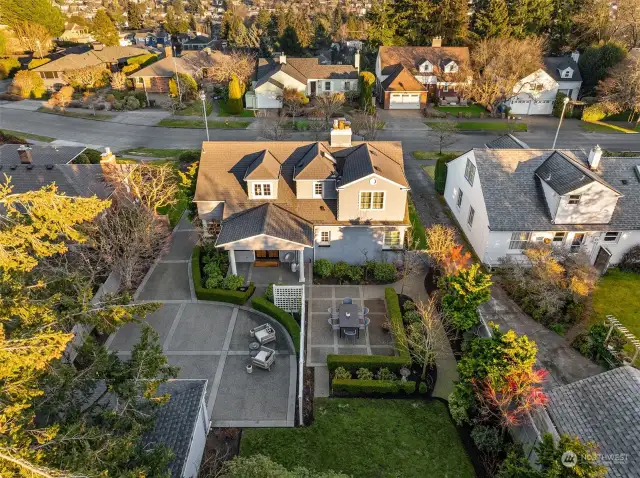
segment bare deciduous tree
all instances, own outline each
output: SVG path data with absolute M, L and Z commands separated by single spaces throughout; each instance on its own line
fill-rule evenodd
M 364 112 L 357 112 L 353 117 L 351 121 L 351 128 L 356 134 L 361 136 L 366 140 L 372 141 L 376 139 L 380 130 L 382 130 L 385 123 L 381 122 L 377 114 L 369 114 L 363 111 Z
M 298 91 L 292 88 L 284 88 L 281 99 L 284 107 L 289 115 L 295 120 L 295 117 L 299 115 L 303 107 L 309 103 L 309 98 L 303 93 L 305 92 Z
M 609 77 L 599 83 L 597 90 L 598 90 L 599 98 L 607 110 L 616 113 L 627 111 L 631 112 L 628 118 L 629 122 L 633 121 L 634 116 L 638 115 L 636 122 L 640 122 L 640 57 L 630 55 L 628 59 L 622 62 L 611 69 Z
M 238 78 L 244 94 L 244 89 L 249 82 L 255 70 L 255 56 L 249 53 L 233 51 L 223 56 L 216 57 L 216 63 L 211 74 L 212 79 L 220 83 L 227 83 L 231 80 L 234 73 Z
M 275 115 L 270 115 L 268 112 L 262 111 L 257 114 L 260 122 L 260 136 L 273 141 L 280 141 L 289 137 L 289 133 L 287 129 L 288 123 L 291 121 L 284 115 L 279 113 Z
M 442 268 L 450 252 L 456 245 L 455 229 L 441 224 L 435 224 L 426 229 L 427 246 L 425 251 L 438 266 Z
M 402 283 L 400 293 L 403 294 L 406 280 L 410 277 L 419 274 L 424 270 L 425 260 L 425 255 L 424 251 L 418 249 L 419 245 L 417 235 L 413 229 L 414 228 L 408 228 L 405 234 L 406 238 L 406 248 L 402 251 L 402 255 L 397 266 Z
M 74 90 L 71 86 L 63 86 L 60 90 L 53 94 L 49 100 L 48 99 L 48 104 L 52 106 L 56 109 L 60 109 L 64 111 L 67 105 L 71 102 Z
M 21 47 L 31 52 L 40 59 L 46 56 L 51 49 L 52 43 L 52 39 L 48 30 L 43 26 L 37 23 L 22 21 L 13 26 L 14 33 Z
M 124 285 L 128 289 L 132 288 L 136 280 L 140 279 L 150 262 L 155 259 L 165 246 L 168 235 L 167 227 L 148 209 L 144 205 L 132 202 L 129 198 L 117 195 L 112 205 L 97 221 L 97 230 L 95 236 L 96 247 L 109 266 L 120 274 Z
M 459 93 L 467 97 L 471 97 L 489 109 L 494 113 L 499 103 L 516 96 L 528 87 L 532 87 L 535 80 L 525 82 L 521 80 L 542 68 L 543 39 L 534 37 L 520 39 L 509 37 L 498 37 L 483 40 L 477 44 L 473 50 L 471 61 L 472 81 L 458 83 Z
M 438 146 L 440 154 L 442 154 L 442 150 L 452 145 L 456 141 L 457 127 L 456 121 L 446 120 L 444 121 L 435 122 L 430 124 L 431 129 L 428 133 L 428 136 L 434 140 Z
M 333 93 L 329 94 L 323 94 L 316 97 L 315 102 L 315 109 L 321 114 L 325 121 L 326 128 L 328 128 L 332 117 L 340 112 L 345 102 L 344 94 L 340 93 Z

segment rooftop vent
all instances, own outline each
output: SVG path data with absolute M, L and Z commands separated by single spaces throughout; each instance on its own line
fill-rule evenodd
M 47 170 L 52 170 L 54 166 L 53 164 L 48 164 L 45 166 Z
M 27 170 L 32 170 L 33 168 L 33 164 L 28 164 L 26 167 Z
M 16 164 L 12 164 L 10 167 L 11 170 L 15 170 L 17 169 L 17 165 Z
M 628 180 L 626 179 L 622 179 L 621 182 L 624 185 L 628 185 Z

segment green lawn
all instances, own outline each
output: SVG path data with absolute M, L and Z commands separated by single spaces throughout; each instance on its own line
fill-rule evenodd
M 39 141 L 44 142 L 52 142 L 56 139 L 51 137 L 41 135 L 28 133 L 13 130 L 3 129 L 0 132 L 9 135 L 14 136 L 22 140 L 26 140 L 30 139 Z
M 191 150 L 181 149 L 168 149 L 148 148 L 131 148 L 120 151 L 118 155 L 128 155 L 148 157 L 163 158 L 177 158 L 182 153 Z M 198 150 L 192 150 L 195 151 L 200 151 Z
M 585 129 L 592 132 L 606 133 L 621 134 L 627 133 L 631 133 L 631 134 L 640 132 L 640 126 L 637 126 L 628 128 L 602 122 L 581 122 L 581 126 Z
M 479 118 L 481 113 L 487 114 L 487 111 L 482 106 L 478 105 L 472 105 L 468 106 L 443 106 L 435 107 L 434 109 L 439 111 L 448 113 L 456 117 L 460 111 L 463 115 L 469 113 L 470 113 L 473 118 Z
M 446 160 L 454 159 L 464 153 L 460 151 L 445 151 L 441 154 L 437 151 L 426 151 L 418 150 L 418 151 L 411 152 L 415 159 L 420 160 L 436 160 L 442 157 Z
M 623 272 L 617 269 L 610 269 L 599 281 L 593 294 L 593 308 L 595 313 L 592 322 L 601 323 L 607 315 L 613 315 L 640 340 L 640 275 L 630 272 Z
M 205 129 L 205 124 L 204 120 L 187 120 L 172 118 L 164 118 L 156 125 L 159 126 L 174 128 L 198 128 Z M 250 123 L 249 121 L 227 120 L 225 121 L 208 121 L 208 125 L 209 129 L 245 129 Z
M 255 110 L 243 110 L 241 114 L 237 115 L 233 114 L 227 110 L 227 106 L 224 101 L 218 100 L 217 104 L 219 109 L 218 114 L 219 117 L 255 117 Z
M 170 206 L 157 209 L 158 214 L 164 214 L 168 215 L 169 220 L 171 227 L 175 227 L 179 221 L 183 213 L 189 204 L 189 199 L 180 191 L 177 196 L 178 202 Z
M 54 110 L 50 108 L 45 107 L 41 107 L 36 111 L 43 113 L 72 117 L 79 118 L 95 120 L 100 120 L 102 121 L 111 119 L 113 117 L 112 115 L 102 114 L 96 113 L 95 115 L 91 113 L 83 113 L 72 111 L 68 111 Z
M 435 181 L 435 170 L 436 166 L 434 165 L 423 165 L 422 167 L 426 174 L 434 181 Z
M 426 248 L 426 237 L 424 225 L 422 223 L 416 210 L 414 205 L 413 200 L 410 200 L 408 205 L 409 211 L 409 217 L 412 227 L 412 231 L 413 237 L 411 238 L 414 243 L 412 249 L 422 250 Z
M 248 428 L 243 430 L 239 454 L 246 456 L 261 453 L 290 469 L 301 465 L 313 471 L 331 470 L 348 474 L 356 478 L 387 477 L 417 478 L 474 477 L 474 470 L 460 440 L 458 433 L 450 418 L 445 404 L 438 401 L 423 401 L 401 400 L 316 398 L 315 403 L 315 421 L 311 426 L 298 428 Z
M 203 113 L 201 100 L 194 101 L 183 109 L 175 111 L 175 115 L 180 116 L 202 116 Z M 211 103 L 207 101 L 207 115 L 211 114 L 213 107 Z

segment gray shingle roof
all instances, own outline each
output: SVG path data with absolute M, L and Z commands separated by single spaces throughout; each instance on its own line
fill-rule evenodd
M 581 74 L 577 63 L 569 56 L 564 56 L 560 57 L 544 57 L 543 61 L 545 66 L 545 71 L 557 81 L 560 82 L 573 82 L 582 81 Z M 573 74 L 571 78 L 562 78 L 558 70 L 566 70 L 567 66 L 573 69 Z
M 565 231 L 568 225 L 553 225 L 536 170 L 556 151 L 531 149 L 519 150 L 496 150 L 475 148 L 473 152 L 489 219 L 489 229 L 496 231 Z M 640 165 L 640 158 L 622 158 L 602 157 L 599 167 L 599 176 L 623 195 L 618 200 L 618 202 L 610 223 L 605 225 L 570 225 L 571 229 L 611 231 L 640 230 L 640 186 L 633 170 L 635 165 Z M 588 154 L 584 151 L 570 150 L 561 150 L 563 155 L 577 161 L 586 167 Z M 624 179 L 628 184 L 621 183 Z
M 611 189 L 617 192 L 617 190 L 592 171 L 576 161 L 571 160 L 560 152 L 555 152 L 544 161 L 540 167 L 536 170 L 536 174 L 555 191 L 560 195 L 565 195 L 586 185 L 594 182 L 598 182 Z
M 190 449 L 191 441 L 206 388 L 207 380 L 195 379 L 193 380 L 171 380 L 160 385 L 158 389 L 158 395 L 169 394 L 171 398 L 157 410 L 154 429 L 145 434 L 143 438 L 144 443 L 148 445 L 161 444 L 165 445 L 173 451 L 175 457 L 169 466 L 171 478 L 182 478 L 182 472 Z
M 608 476 L 619 478 L 637 478 L 640 474 L 640 371 L 630 366 L 623 366 L 576 382 L 553 389 L 548 393 L 549 399 L 548 411 L 559 432 L 577 436 L 584 441 L 595 441 L 599 446 L 599 453 L 606 455 L 627 455 L 627 463 L 605 463 L 608 467 Z
M 217 246 L 223 245 L 263 234 L 310 247 L 313 243 L 313 227 L 310 223 L 278 206 L 268 203 L 248 210 L 224 221 L 216 242 Z
M 506 134 L 495 139 L 485 144 L 490 149 L 528 149 L 529 146 L 514 136 L 510 134 Z

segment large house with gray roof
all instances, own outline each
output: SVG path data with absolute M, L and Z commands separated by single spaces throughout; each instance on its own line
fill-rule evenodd
M 501 258 L 524 259 L 523 251 L 529 243 L 542 242 L 567 249 L 571 252 L 583 251 L 601 272 L 611 264 L 616 264 L 631 247 L 640 244 L 640 157 L 606 157 L 598 146 L 589 151 L 531 149 L 521 142 L 504 138 L 482 148 L 474 148 L 449 163 L 445 191 L 445 200 L 479 258 L 487 265 L 498 265 Z
M 394 259 L 404 243 L 405 232 L 409 225 L 407 198 L 409 187 L 404 171 L 402 148 L 400 142 L 351 142 L 351 128 L 340 126 L 336 120 L 329 142 L 207 142 L 203 143 L 194 201 L 197 205 L 199 217 L 205 223 L 216 222 L 222 225 L 215 245 L 229 251 L 231 272 L 236 273 L 236 262 L 253 262 L 257 265 L 278 265 L 283 262 L 292 264 L 292 270 L 299 271 L 300 281 L 304 281 L 304 263 L 322 258 L 360 264 L 367 258 L 386 262 Z

